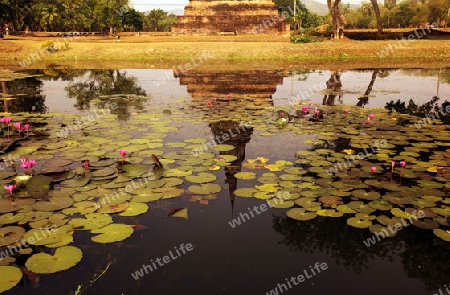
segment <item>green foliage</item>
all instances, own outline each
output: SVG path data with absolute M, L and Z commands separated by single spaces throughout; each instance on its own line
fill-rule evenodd
M 160 9 L 154 9 L 150 11 L 150 12 L 145 18 L 145 24 L 146 28 L 150 31 L 159 32 L 167 32 L 171 30 L 171 28 L 172 24 L 176 23 L 177 19 L 176 15 L 166 12 Z
M 48 40 L 40 43 L 40 47 L 50 53 L 54 53 L 54 52 L 58 51 L 58 50 L 55 45 L 55 42 L 52 40 Z
M 323 38 L 316 36 L 305 35 L 297 36 L 295 36 L 295 35 L 291 37 L 291 42 L 296 43 L 294 44 L 301 43 L 310 43 L 323 41 Z

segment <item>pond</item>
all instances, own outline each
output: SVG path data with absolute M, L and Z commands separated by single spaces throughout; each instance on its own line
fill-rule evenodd
M 450 100 L 450 69 L 359 69 L 343 71 L 293 69 L 289 70 L 262 67 L 239 71 L 197 70 L 181 73 L 168 69 L 145 69 L 78 70 L 55 68 L 15 73 L 3 69 L 0 73 L 4 115 L 13 121 L 0 123 L 2 148 L 0 178 L 3 197 L 0 201 L 0 289 L 7 294 L 264 294 L 446 294 L 450 276 L 449 192 L 450 184 L 450 127 L 442 123 L 450 110 L 443 101 Z M 431 117 L 426 120 L 406 112 L 416 106 L 433 100 L 444 109 L 413 109 Z M 388 102 L 397 102 L 398 112 L 384 108 Z

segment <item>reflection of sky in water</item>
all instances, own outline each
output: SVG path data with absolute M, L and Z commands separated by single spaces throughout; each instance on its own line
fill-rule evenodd
M 416 70 L 389 70 L 389 74 L 386 78 L 377 77 L 372 89 L 367 107 L 376 107 L 383 108 L 387 102 L 398 99 L 408 102 L 411 98 L 417 103 L 423 103 L 428 101 L 437 93 L 437 76 L 415 76 Z M 133 76 L 137 78 L 137 84 L 153 97 L 151 105 L 155 107 L 182 98 L 190 97 L 186 85 L 180 85 L 178 77 L 174 79 L 172 69 L 131 69 L 126 71 L 128 76 Z M 330 71 L 316 71 L 309 74 L 305 81 L 299 81 L 299 75 L 283 78 L 283 85 L 277 85 L 277 90 L 273 95 L 275 106 L 289 104 L 287 99 L 298 95 L 300 91 L 305 91 L 311 95 L 310 100 L 318 104 L 322 103 L 323 94 L 310 89 L 319 89 L 318 85 L 323 86 L 330 76 Z M 354 105 L 358 102 L 357 97 L 365 92 L 372 76 L 372 69 L 362 72 L 346 71 L 341 78 L 344 92 L 343 103 Z M 50 111 L 76 112 L 73 99 L 67 98 L 64 88 L 69 82 L 53 81 L 44 81 L 43 92 L 46 96 L 46 101 Z M 445 99 L 449 99 L 450 91 L 450 84 L 441 82 L 439 92 L 442 103 Z M 167 82 L 158 86 L 154 83 L 161 77 L 169 77 Z M 82 78 L 74 78 L 75 82 L 84 80 Z M 335 104 L 339 104 L 338 99 Z

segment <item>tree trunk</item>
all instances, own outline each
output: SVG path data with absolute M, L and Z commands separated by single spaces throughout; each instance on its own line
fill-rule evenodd
M 111 37 L 113 34 L 113 27 L 114 26 L 110 25 L 110 32 L 109 33 Z
M 372 5 L 376 16 L 377 22 L 377 29 L 379 34 L 382 34 L 383 32 L 383 27 L 381 21 L 381 17 L 379 7 L 377 1 L 378 0 L 371 0 Z
M 341 0 L 335 0 L 334 4 L 333 5 L 332 24 L 333 31 L 334 37 L 335 39 L 339 39 L 343 38 L 343 29 L 342 16 L 340 10 L 340 6 Z

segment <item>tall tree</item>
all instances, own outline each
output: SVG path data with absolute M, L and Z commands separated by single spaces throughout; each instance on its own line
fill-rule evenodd
M 384 7 L 387 8 L 388 12 L 387 25 L 388 29 L 390 26 L 390 14 L 392 9 L 396 4 L 396 0 L 384 0 Z
M 162 31 L 163 31 L 163 25 L 164 21 L 167 16 L 168 13 L 164 11 L 161 9 L 154 9 L 149 12 L 149 13 L 146 18 L 147 23 L 151 30 L 155 32 Z
M 377 30 L 379 34 L 383 33 L 383 26 L 382 26 L 380 10 L 378 5 L 377 0 L 371 0 L 372 5 L 374 10 L 377 22 Z

